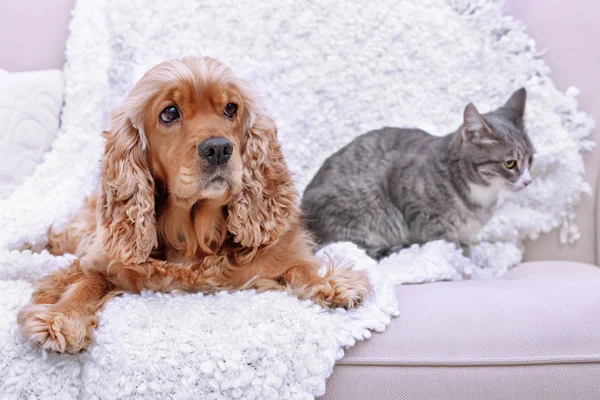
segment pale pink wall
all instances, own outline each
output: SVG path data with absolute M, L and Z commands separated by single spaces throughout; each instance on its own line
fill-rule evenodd
M 0 0 L 0 68 L 12 71 L 34 70 L 63 67 L 65 60 L 64 54 L 70 16 L 70 11 L 73 6 L 74 0 Z

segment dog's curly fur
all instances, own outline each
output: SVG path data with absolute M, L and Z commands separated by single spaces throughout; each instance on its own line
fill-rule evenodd
M 106 136 L 105 154 L 103 159 L 100 194 L 89 199 L 87 205 L 75 215 L 63 231 L 49 233 L 49 248 L 54 254 L 73 253 L 80 257 L 71 266 L 45 277 L 38 283 L 30 304 L 20 311 L 18 318 L 24 336 L 47 349 L 62 352 L 78 352 L 92 343 L 92 332 L 97 323 L 96 313 L 109 298 L 124 291 L 137 293 L 144 289 L 159 291 L 212 292 L 250 288 L 260 290 L 286 290 L 302 298 L 309 298 L 326 307 L 355 307 L 365 299 L 372 288 L 365 276 L 350 269 L 329 267 L 324 276 L 318 274 L 320 263 L 313 253 L 314 246 L 301 220 L 297 194 L 278 142 L 275 124 L 262 108 L 250 86 L 217 60 L 204 57 L 168 61 L 158 65 L 145 74 L 114 114 Z M 226 138 L 234 145 L 230 160 L 222 166 L 209 165 L 199 154 L 198 145 L 207 138 Z M 173 104 L 180 110 L 180 119 L 170 124 L 160 122 L 161 111 Z M 223 114 L 228 103 L 237 104 L 237 112 L 233 117 Z

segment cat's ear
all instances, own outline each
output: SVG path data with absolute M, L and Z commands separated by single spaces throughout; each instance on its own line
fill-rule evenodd
M 469 103 L 464 110 L 464 118 L 462 132 L 464 139 L 471 142 L 482 144 L 492 144 L 498 141 L 494 136 L 492 131 L 473 103 Z
M 520 88 L 513 93 L 507 101 L 503 107 L 508 111 L 510 120 L 516 125 L 521 126 L 523 118 L 525 107 L 527 93 L 525 88 Z

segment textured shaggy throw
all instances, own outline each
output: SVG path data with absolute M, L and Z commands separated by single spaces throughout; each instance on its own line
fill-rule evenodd
M 181 0 L 157 1 L 78 0 L 71 25 L 67 49 L 65 103 L 61 130 L 51 150 L 30 178 L 0 205 L 0 394 L 18 398 L 284 398 L 309 398 L 323 394 L 335 361 L 343 356 L 343 349 L 384 329 L 398 310 L 391 282 L 418 282 L 498 275 L 521 260 L 521 240 L 559 227 L 563 241 L 575 241 L 579 235 L 573 223 L 574 208 L 585 188 L 582 153 L 590 144 L 586 139 L 593 123 L 577 109 L 576 90 L 557 92 L 521 23 L 503 15 L 501 2 L 490 0 L 380 0 L 368 4 L 361 0 L 339 2 L 283 0 L 223 2 Z M 385 126 L 415 126 L 441 135 L 457 129 L 464 105 L 472 100 L 482 112 L 498 107 L 516 87 L 525 86 L 529 95 L 525 123 L 537 150 L 533 185 L 520 193 L 507 193 L 469 260 L 448 242 L 434 242 L 401 251 L 382 261 L 379 266 L 351 244 L 335 244 L 326 249 L 331 255 L 355 262 L 357 268 L 368 270 L 375 287 L 375 295 L 356 311 L 326 310 L 279 292 L 259 294 L 249 291 L 214 296 L 146 293 L 119 297 L 107 303 L 91 349 L 78 355 L 49 354 L 21 341 L 16 324 L 16 314 L 32 292 L 31 280 L 68 264 L 70 258 L 15 250 L 28 243 L 35 249 L 43 245 L 45 232 L 52 223 L 63 224 L 95 186 L 103 144 L 99 133 L 106 126 L 108 111 L 120 101 L 144 71 L 161 60 L 192 54 L 217 56 L 261 92 L 278 126 L 286 157 L 301 192 L 326 157 L 363 132 Z

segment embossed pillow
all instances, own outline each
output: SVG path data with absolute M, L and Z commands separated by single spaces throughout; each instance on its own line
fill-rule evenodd
M 8 197 L 26 178 L 32 174 L 36 166 L 43 160 L 43 156 L 50 148 L 58 130 L 60 114 L 63 102 L 63 93 L 64 83 L 62 70 L 51 70 L 11 73 L 0 69 L 0 199 Z

